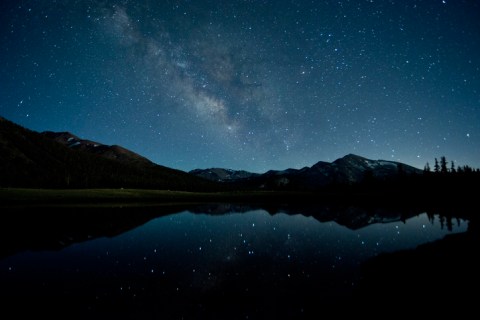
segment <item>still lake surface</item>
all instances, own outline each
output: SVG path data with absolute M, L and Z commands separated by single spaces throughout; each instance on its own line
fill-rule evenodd
M 47 222 L 25 212 L 19 217 L 3 221 L 3 236 L 0 248 L 0 296 L 5 306 L 20 303 L 24 305 L 39 304 L 38 314 L 51 314 L 61 307 L 70 310 L 67 318 L 79 318 L 184 319 L 300 317 L 316 308 L 324 307 L 350 299 L 361 276 L 361 266 L 367 260 L 382 253 L 415 248 L 419 245 L 440 239 L 449 234 L 467 231 L 468 221 L 456 220 L 447 227 L 439 216 L 422 213 L 379 210 L 367 212 L 351 207 L 338 212 L 333 209 L 323 209 L 316 214 L 294 211 L 270 213 L 262 209 L 208 208 L 156 214 L 156 208 L 143 207 L 121 214 L 111 213 L 100 222 L 94 214 L 76 213 L 72 219 L 68 219 L 68 210 L 61 211 L 63 221 L 56 221 L 57 214 Z M 107 223 L 116 216 L 126 222 L 120 226 Z M 131 217 L 141 213 L 146 215 L 141 219 Z M 100 228 L 90 229 L 94 224 L 101 224 Z

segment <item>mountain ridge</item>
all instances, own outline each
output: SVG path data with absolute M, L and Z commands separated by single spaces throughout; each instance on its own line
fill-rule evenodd
M 158 165 L 124 148 L 117 146 L 107 146 L 95 143 L 88 140 L 83 140 L 72 134 L 43 134 L 23 127 L 0 116 L 0 182 L 0 187 L 45 188 L 136 188 L 192 191 L 219 190 L 215 183 L 189 174 L 183 171 Z M 76 149 L 56 140 L 67 140 L 71 138 L 84 145 L 83 149 Z M 103 152 L 92 152 L 96 148 Z
M 43 131 L 41 134 L 62 144 L 72 149 L 85 151 L 90 153 L 97 154 L 106 158 L 117 160 L 127 163 L 139 165 L 138 164 L 151 166 L 155 166 L 156 164 L 144 157 L 132 151 L 118 145 L 108 145 L 90 140 L 82 139 L 75 135 L 69 132 L 63 132 Z
M 235 170 L 218 168 L 212 169 L 198 169 L 190 171 L 190 173 L 204 178 L 222 182 L 242 184 L 251 188 L 268 189 L 314 189 L 321 188 L 336 184 L 349 185 L 360 183 L 370 179 L 384 180 L 403 175 L 421 174 L 422 170 L 400 162 L 385 160 L 374 160 L 353 154 L 347 154 L 347 155 L 332 162 L 320 161 L 309 167 L 307 166 L 300 169 L 288 168 L 284 170 L 270 170 L 262 174 L 257 174 L 240 170 Z M 224 177 L 220 174 L 230 173 Z
M 249 172 L 244 170 L 237 170 L 221 168 L 213 167 L 215 168 L 200 169 L 196 169 L 189 171 L 189 173 L 209 180 L 222 182 L 229 181 L 234 181 L 239 179 L 243 179 L 250 178 L 261 174 Z
M 307 166 L 300 169 L 288 168 L 284 170 L 270 170 L 262 174 L 245 171 L 220 168 L 197 169 L 186 172 L 159 165 L 132 151 L 117 145 L 107 145 L 87 139 L 83 139 L 67 131 L 63 132 L 46 131 L 39 133 L 22 127 L 0 116 L 0 160 L 3 164 L 1 168 L 0 186 L 35 187 L 77 187 L 81 188 L 102 187 L 148 188 L 182 190 L 278 190 L 315 190 L 334 185 L 355 185 L 372 179 L 387 180 L 403 175 L 421 174 L 421 170 L 400 162 L 384 160 L 372 160 L 351 153 L 332 162 L 319 161 L 311 166 Z M 219 188 L 218 182 L 224 186 Z

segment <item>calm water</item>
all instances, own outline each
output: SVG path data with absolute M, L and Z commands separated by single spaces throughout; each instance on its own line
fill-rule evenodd
M 0 296 L 5 305 L 20 302 L 24 305 L 40 302 L 38 312 L 50 314 L 60 306 L 70 309 L 68 318 L 103 318 L 108 317 L 140 319 L 260 318 L 286 316 L 294 318 L 323 306 L 349 299 L 360 276 L 361 264 L 368 259 L 381 253 L 414 248 L 418 245 L 440 239 L 449 233 L 464 232 L 468 226 L 466 221 L 454 221 L 450 231 L 440 223 L 440 218 L 422 213 L 406 218 L 387 212 L 366 215 L 360 224 L 355 219 L 362 215 L 349 210 L 349 219 L 330 219 L 298 214 L 277 213 L 273 215 L 259 209 L 241 213 L 209 214 L 184 211 L 154 218 L 148 216 L 140 221 L 130 218 L 130 213 L 121 215 L 121 219 L 128 219 L 132 225 L 113 226 L 114 231 L 107 229 L 88 229 L 96 221 L 78 222 L 81 226 L 62 232 L 62 224 L 52 230 L 50 221 L 44 233 L 40 230 L 19 236 L 17 231 L 11 231 L 12 240 L 3 239 L 0 266 Z M 20 230 L 19 224 L 28 225 L 29 221 L 22 218 L 10 223 Z M 155 217 L 155 208 L 137 209 L 147 211 Z M 328 216 L 341 216 L 330 212 Z

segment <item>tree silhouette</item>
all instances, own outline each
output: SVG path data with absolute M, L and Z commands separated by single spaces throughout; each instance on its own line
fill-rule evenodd
M 448 161 L 447 163 L 446 158 L 447 157 L 443 156 L 440 159 L 440 172 L 442 173 L 446 173 L 448 172 L 447 165 Z
M 434 163 L 435 163 L 434 166 L 434 172 L 436 173 L 440 172 L 440 166 L 438 162 L 437 158 L 435 158 Z
M 429 164 L 428 161 L 425 165 L 424 169 L 424 173 L 430 173 L 431 171 L 431 169 Z
M 451 164 L 450 172 L 455 173 L 456 171 L 454 162 L 452 159 Z

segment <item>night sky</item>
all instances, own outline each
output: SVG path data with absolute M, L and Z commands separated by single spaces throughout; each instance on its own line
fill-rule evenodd
M 476 1 L 434 0 L 428 1 L 196 1 L 85 1 L 53 0 L 24 1 L 2 0 L 0 6 L 0 115 L 32 130 L 69 131 L 83 138 L 107 144 L 118 144 L 142 155 L 159 164 L 183 170 L 212 167 L 222 167 L 260 172 L 270 169 L 300 168 L 321 161 L 332 161 L 351 152 L 368 158 L 401 161 L 421 168 L 436 157 L 444 156 L 460 165 L 480 166 L 480 3 Z

